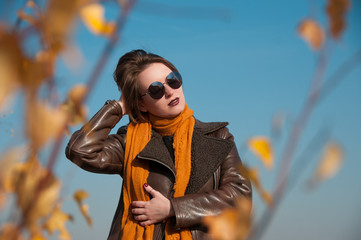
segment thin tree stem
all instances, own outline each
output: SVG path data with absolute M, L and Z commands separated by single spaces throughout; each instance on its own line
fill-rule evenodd
M 111 53 L 114 48 L 118 42 L 120 33 L 123 29 L 130 11 L 134 6 L 137 0 L 130 1 L 126 6 L 123 6 L 122 10 L 119 15 L 116 22 L 116 29 L 107 44 L 103 50 L 101 55 L 95 67 L 88 80 L 88 90 L 81 102 L 85 102 L 88 98 L 94 87 L 99 79 L 99 77 L 103 70 L 105 65 L 109 59 Z M 47 167 L 51 172 L 55 165 L 58 155 L 63 144 L 64 137 L 64 133 L 66 129 L 66 126 L 64 126 L 62 133 L 58 136 L 54 143 L 53 148 L 50 155 Z

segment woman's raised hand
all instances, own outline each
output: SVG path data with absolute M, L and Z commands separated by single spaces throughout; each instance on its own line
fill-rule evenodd
M 135 220 L 138 221 L 141 226 L 145 226 L 161 222 L 169 217 L 174 216 L 174 212 L 169 199 L 165 197 L 159 192 L 155 190 L 150 186 L 148 184 L 144 184 L 144 188 L 148 193 L 152 195 L 153 198 L 149 201 L 133 201 L 131 205 L 132 205 L 132 210 L 131 210 Z
M 128 114 L 128 111 L 125 104 L 124 98 L 121 96 L 119 100 L 117 101 L 120 105 L 122 109 L 122 114 L 124 115 Z

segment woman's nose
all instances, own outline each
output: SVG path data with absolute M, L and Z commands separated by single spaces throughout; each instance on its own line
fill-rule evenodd
M 168 98 L 172 96 L 174 92 L 174 89 L 169 86 L 168 84 L 164 84 L 165 92 L 165 97 Z

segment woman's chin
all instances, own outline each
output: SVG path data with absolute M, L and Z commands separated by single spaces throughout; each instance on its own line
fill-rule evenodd
M 185 106 L 183 105 L 179 105 L 177 106 L 172 108 L 169 112 L 170 113 L 166 115 L 168 115 L 167 118 L 172 118 L 176 117 L 183 112 Z

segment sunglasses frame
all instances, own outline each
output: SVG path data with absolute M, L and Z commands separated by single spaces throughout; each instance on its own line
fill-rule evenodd
M 163 83 L 156 81 L 150 84 L 149 88 L 148 86 L 148 91 L 144 94 L 140 95 L 140 97 L 143 97 L 148 94 L 150 97 L 156 100 L 160 99 L 164 96 L 165 92 L 165 89 L 164 84 L 166 84 L 173 89 L 177 89 L 181 87 L 183 83 L 182 78 L 179 72 L 173 71 L 171 73 L 170 72 L 166 78 L 166 81 Z M 162 91 L 162 95 L 159 98 L 155 97 L 149 89 L 153 86 L 155 86 L 152 84 L 155 84 L 161 87 L 160 91 Z M 180 82 L 180 85 L 177 87 L 173 88 L 169 83 L 170 80 L 174 80 Z

